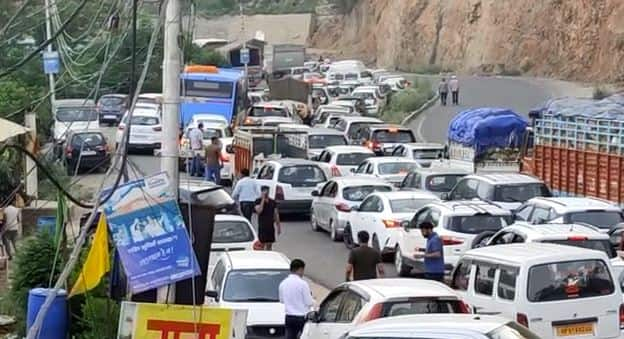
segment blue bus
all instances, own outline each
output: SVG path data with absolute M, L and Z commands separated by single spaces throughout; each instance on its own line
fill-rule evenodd
M 244 99 L 246 95 L 244 92 L 243 79 L 244 75 L 242 71 L 233 69 L 222 68 L 218 68 L 214 66 L 205 66 L 195 65 L 185 67 L 184 71 L 181 76 L 181 101 L 180 114 L 182 126 L 187 126 L 194 114 L 214 114 L 224 116 L 231 124 L 235 121 L 238 111 L 243 108 Z

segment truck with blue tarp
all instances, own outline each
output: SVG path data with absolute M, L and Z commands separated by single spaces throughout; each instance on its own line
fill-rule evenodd
M 504 108 L 491 108 L 487 107 L 465 110 L 459 113 L 451 120 L 448 130 L 448 154 L 450 165 L 465 168 L 472 172 L 518 172 L 520 168 L 521 147 L 528 123 L 524 118 L 514 111 Z

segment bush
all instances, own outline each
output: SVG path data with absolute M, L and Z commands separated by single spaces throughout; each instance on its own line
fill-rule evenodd
M 598 100 L 604 99 L 605 98 L 611 95 L 611 93 L 609 90 L 602 86 L 595 86 L 593 90 L 593 99 Z
M 78 338 L 87 339 L 112 339 L 117 338 L 117 326 L 102 326 L 102 324 L 117 324 L 119 320 L 120 304 L 105 297 L 100 297 L 86 296 L 82 305 L 82 316 L 79 320 L 79 326 L 82 330 Z
M 443 67 L 439 65 L 433 64 L 418 64 L 416 65 L 411 65 L 402 70 L 410 73 L 423 74 L 436 74 L 449 73 L 453 73 L 453 69 L 449 67 Z
M 425 103 L 434 96 L 434 92 L 429 81 L 423 80 L 417 80 L 419 81 L 414 81 L 411 87 L 405 90 L 392 95 L 389 102 L 383 110 L 381 116 L 382 119 L 388 122 L 399 123 L 408 115 L 412 112 L 418 109 Z

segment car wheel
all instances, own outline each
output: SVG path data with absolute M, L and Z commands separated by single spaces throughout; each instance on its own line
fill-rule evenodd
M 355 244 L 351 230 L 351 225 L 347 223 L 347 224 L 343 233 L 343 241 L 347 249 L 353 249 L 355 246 Z
M 411 268 L 403 263 L 403 257 L 399 247 L 398 245 L 396 248 L 395 254 L 395 258 L 394 262 L 397 273 L 399 277 L 407 277 L 411 271 Z
M 316 232 L 320 232 L 320 229 L 317 222 L 314 211 L 312 210 L 311 209 L 310 217 L 310 221 L 312 230 Z
M 339 235 L 336 229 L 335 224 L 333 220 L 330 220 L 330 234 L 332 241 L 337 242 L 342 240 L 342 239 L 341 235 Z

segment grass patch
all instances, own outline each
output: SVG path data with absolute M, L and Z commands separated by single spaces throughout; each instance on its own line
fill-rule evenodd
M 382 111 L 381 118 L 383 120 L 392 123 L 400 123 L 412 112 L 420 108 L 425 103 L 434 96 L 434 92 L 429 81 L 425 80 L 414 80 L 411 87 L 403 91 L 393 94 L 390 98 L 389 102 Z
M 317 4 L 317 0 L 256 0 L 250 1 L 244 4 L 244 12 L 246 15 L 267 14 L 313 13 Z M 199 12 L 209 17 L 213 17 L 225 15 L 235 15 L 239 14 L 239 0 L 205 0 L 197 4 Z

